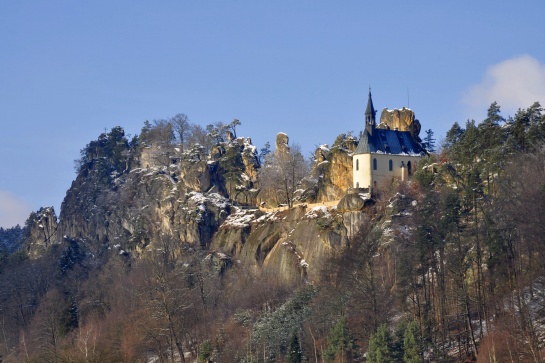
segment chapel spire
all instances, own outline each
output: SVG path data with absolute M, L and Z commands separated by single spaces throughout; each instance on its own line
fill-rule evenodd
M 376 112 L 373 105 L 371 93 L 371 88 L 369 87 L 368 101 L 365 113 L 365 128 L 367 132 L 371 135 L 372 135 L 376 125 L 375 118 Z
M 373 124 L 374 126 L 375 122 L 375 118 L 376 112 L 373 105 L 371 93 L 371 88 L 369 87 L 368 101 L 366 109 L 365 114 L 366 125 Z

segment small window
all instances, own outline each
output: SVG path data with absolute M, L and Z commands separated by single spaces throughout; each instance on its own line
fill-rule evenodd
M 373 160 L 373 170 L 377 170 L 377 160 L 375 157 Z
M 356 188 L 359 188 L 359 182 L 356 183 Z
M 389 171 L 392 171 L 393 169 L 393 162 L 390 158 L 389 163 Z
M 356 159 L 356 171 L 360 170 L 359 169 L 359 159 Z

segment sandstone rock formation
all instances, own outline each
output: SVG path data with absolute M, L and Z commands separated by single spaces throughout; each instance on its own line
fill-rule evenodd
M 373 200 L 367 197 L 365 197 L 357 193 L 347 193 L 339 202 L 337 206 L 337 211 L 343 213 L 347 212 L 360 211 L 364 209 L 364 207 L 369 206 L 373 204 Z
M 256 194 L 253 188 L 259 165 L 256 149 L 248 139 L 240 138 L 214 145 L 212 155 L 206 155 L 203 147 L 195 145 L 184 152 L 169 150 L 174 156 L 169 165 L 153 164 L 154 159 L 141 158 L 149 153 L 151 148 L 145 147 L 133 156 L 138 161 L 149 159 L 150 163 L 132 163 L 133 167 L 129 170 L 109 170 L 111 164 L 104 158 L 92 158 L 85 163 L 62 203 L 59 230 L 60 236 L 65 235 L 72 239 L 85 240 L 96 249 L 118 245 L 121 250 L 141 253 L 154 241 L 168 237 L 182 244 L 188 244 L 206 246 L 219 226 L 228 215 L 233 201 L 242 204 L 251 203 Z
M 214 155 L 206 155 L 202 147 L 196 146 L 178 154 L 171 165 L 144 167 L 135 162 L 120 163 L 116 165 L 133 165 L 130 169 L 112 169 L 103 157 L 87 160 L 63 200 L 58 227 L 53 210 L 43 210 L 34 216 L 28 251 L 36 257 L 52 243 L 64 243 L 68 249 L 80 248 L 93 255 L 112 249 L 125 256 L 138 256 L 169 242 L 175 255 L 188 246 L 210 250 L 210 259 L 221 271 L 234 263 L 241 263 L 255 273 L 272 274 L 288 281 L 299 279 L 317 280 L 319 267 L 336 250 L 343 248 L 366 221 L 367 210 L 373 211 L 373 203 L 357 194 L 349 194 L 342 198 L 351 185 L 352 153 L 356 147 L 354 138 L 349 135 L 340 135 L 330 150 L 325 144 L 316 151 L 312 175 L 309 179 L 309 199 L 323 201 L 343 199 L 336 208 L 298 206 L 287 210 L 267 213 L 251 208 L 256 191 L 253 187 L 259 165 L 255 148 L 248 139 L 239 138 L 216 145 Z M 288 136 L 281 133 L 277 138 L 277 149 L 288 151 Z M 411 208 L 410 204 L 392 201 L 392 207 L 402 203 L 404 207 Z M 135 154 L 134 159 L 141 160 L 141 155 Z M 392 210 L 391 215 L 400 214 Z
M 289 153 L 290 150 L 289 145 L 289 139 L 288 135 L 282 132 L 281 132 L 277 134 L 275 144 L 276 148 L 275 151 L 277 155 L 280 154 L 285 154 Z
M 314 154 L 314 159 L 310 177 L 305 186 L 304 200 L 309 203 L 333 201 L 341 199 L 346 192 L 352 185 L 352 154 L 355 150 L 357 145 L 355 138 L 350 135 L 341 134 L 336 139 L 331 149 L 324 145 L 318 147 Z
M 302 206 L 283 211 L 264 213 L 254 210 L 238 210 L 229 216 L 219 229 L 211 245 L 214 250 L 220 250 L 238 260 L 255 273 L 261 273 L 274 275 L 286 281 L 292 281 L 303 278 L 313 280 L 318 279 L 319 267 L 332 252 L 346 243 L 345 238 L 346 233 L 335 211 L 322 207 L 309 208 Z
M 27 250 L 30 258 L 35 258 L 40 257 L 47 248 L 53 244 L 58 243 L 59 236 L 58 233 L 58 224 L 56 215 L 53 207 L 48 207 L 44 208 L 40 208 L 37 212 L 32 212 L 28 220 L 29 236 L 27 246 Z
M 380 128 L 403 131 L 410 131 L 412 135 L 416 140 L 421 140 L 418 138 L 421 128 L 420 122 L 416 118 L 413 110 L 404 107 L 401 109 L 396 109 L 390 110 L 386 108 L 383 109 L 380 118 L 380 124 L 376 127 Z

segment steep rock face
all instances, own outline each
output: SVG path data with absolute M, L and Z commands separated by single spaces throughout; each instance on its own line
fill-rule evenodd
M 256 150 L 249 139 L 240 138 L 215 145 L 212 155 L 206 156 L 203 147 L 196 145 L 182 153 L 174 147 L 166 151 L 164 144 L 159 154 L 153 147 L 140 148 L 141 153 L 133 156 L 137 162 L 122 165 L 148 166 L 129 169 L 113 169 L 109 158 L 89 156 L 80 168 L 80 172 L 68 191 L 61 208 L 60 235 L 88 242 L 98 249 L 117 246 L 125 251 L 140 253 L 152 243 L 172 243 L 178 248 L 184 244 L 207 246 L 219 226 L 230 213 L 231 200 L 241 204 L 249 204 L 256 193 L 253 186 L 259 165 Z M 109 135 L 102 138 L 108 139 Z
M 352 185 L 352 155 L 357 145 L 355 138 L 349 135 L 343 134 L 338 137 L 331 149 L 327 148 L 327 145 L 323 145 L 317 148 L 315 152 L 314 161 L 311 173 L 311 177 L 306 186 L 305 198 L 308 203 L 333 201 L 341 199 Z
M 212 185 L 210 168 L 206 159 L 207 159 L 203 147 L 196 145 L 180 157 L 179 174 L 179 178 L 184 181 L 185 186 L 190 190 L 202 192 L 208 191 Z
M 45 208 L 41 208 L 36 212 L 31 214 L 28 220 L 28 229 L 27 250 L 30 258 L 35 258 L 40 257 L 47 247 L 58 242 L 58 229 L 57 218 L 53 207 L 47 207 Z
M 288 210 L 263 214 L 257 210 L 239 210 L 231 215 L 220 227 L 211 244 L 211 248 L 223 251 L 250 268 L 255 272 L 274 275 L 284 280 L 291 281 L 302 278 L 313 280 L 318 279 L 319 267 L 334 249 L 339 249 L 345 242 L 346 230 L 342 224 L 342 217 L 333 210 L 329 210 L 325 207 L 308 208 L 304 207 L 297 207 Z
M 322 184 L 320 186 L 317 197 L 317 202 L 321 202 L 335 200 L 339 200 L 352 185 L 352 156 L 348 149 L 342 148 L 333 148 L 328 155 L 328 167 L 325 171 Z
M 342 213 L 342 219 L 343 225 L 346 229 L 347 238 L 351 239 L 355 237 L 358 233 L 364 224 L 366 223 L 367 219 L 366 215 L 361 211 L 349 211 Z
M 240 204 L 247 205 L 251 205 L 255 204 L 255 200 L 256 192 L 254 188 L 254 184 L 257 178 L 257 172 L 259 165 L 256 147 L 251 144 L 251 139 L 237 138 L 231 142 L 220 145 L 222 152 L 216 153 L 214 161 L 209 162 L 209 166 L 212 171 L 212 182 L 221 194 L 234 201 Z
M 73 184 L 62 204 L 61 227 L 62 234 L 74 238 L 89 240 L 97 245 L 107 247 L 118 244 L 126 251 L 140 251 L 152 242 L 166 238 L 172 239 L 179 245 L 186 243 L 197 245 L 206 245 L 219 225 L 228 214 L 230 206 L 227 200 L 215 192 L 205 195 L 197 191 L 190 191 L 181 179 L 178 183 L 162 169 L 135 169 L 128 173 L 112 180 L 110 188 L 97 187 L 97 181 L 91 176 L 80 175 Z
M 244 147 L 242 151 L 242 159 L 245 169 L 245 173 L 254 184 L 257 179 L 257 175 L 259 167 L 259 161 L 256 147 L 252 145 L 250 138 L 247 138 L 243 145 Z
M 238 138 L 215 146 L 212 155 L 206 156 L 202 147 L 196 146 L 174 156 L 169 166 L 137 167 L 128 170 L 125 165 L 144 166 L 140 163 L 120 162 L 114 165 L 103 157 L 86 159 L 62 204 L 60 222 L 56 239 L 77 240 L 86 245 L 86 250 L 93 254 L 105 249 L 115 248 L 126 253 L 137 255 L 150 248 L 159 248 L 167 242 L 177 252 L 186 244 L 211 250 L 211 257 L 223 270 L 233 261 L 238 261 L 255 272 L 274 275 L 289 281 L 300 279 L 318 280 L 319 267 L 334 251 L 343 247 L 363 223 L 366 204 L 357 203 L 357 208 L 335 208 L 298 206 L 289 210 L 265 213 L 255 209 L 248 209 L 258 164 L 256 152 L 249 139 Z M 351 154 L 356 146 L 353 138 L 343 135 L 331 150 L 324 146 L 316 154 L 314 189 L 319 200 L 339 200 L 351 184 Z M 279 136 L 280 144 L 287 145 L 287 137 Z

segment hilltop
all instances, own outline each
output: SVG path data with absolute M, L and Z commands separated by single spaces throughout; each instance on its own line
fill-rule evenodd
M 453 124 L 440 153 L 423 158 L 408 181 L 390 177 L 371 191 L 352 187 L 353 156 L 361 139 L 342 133 L 329 145 L 320 145 L 309 161 L 284 132 L 277 135 L 274 151 L 266 146 L 258 151 L 249 137 L 237 137 L 242 123 L 210 125 L 207 129 L 191 124 L 184 114 L 144 125 L 141 134 L 128 140 L 122 127 L 116 127 L 85 146 L 76 164 L 77 175 L 63 201 L 58 219 L 54 208 L 43 208 L 31 215 L 22 231 L 17 230 L 2 256 L 0 308 L 3 333 L 0 351 L 5 361 L 212 361 L 216 362 L 393 361 L 503 361 L 508 357 L 518 361 L 543 361 L 545 269 L 542 258 L 545 157 L 541 149 L 545 138 L 545 118 L 538 103 L 505 120 L 494 103 L 482 123 Z M 409 109 L 398 114 L 386 111 L 384 131 L 415 117 Z M 413 134 L 419 126 L 403 125 Z

